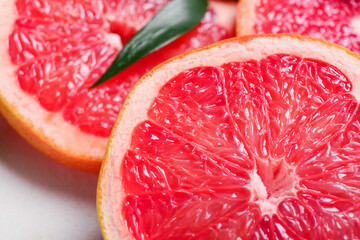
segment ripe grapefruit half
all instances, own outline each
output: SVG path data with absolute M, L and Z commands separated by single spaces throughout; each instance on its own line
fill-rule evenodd
M 139 81 L 128 95 L 110 138 L 106 156 L 100 175 L 98 190 L 98 213 L 105 239 L 324 239 L 360 239 L 360 57 L 341 46 L 320 40 L 296 35 L 280 35 L 249 36 L 227 40 L 180 55 L 154 68 Z
M 212 1 L 209 9 L 201 23 L 194 29 L 176 41 L 141 60 L 106 83 L 92 90 L 88 89 L 106 70 L 122 47 L 156 12 L 171 0 L 0 0 L 1 17 L 0 30 L 2 34 L 0 38 L 0 111 L 13 127 L 32 144 L 50 157 L 65 165 L 82 170 L 98 172 L 104 155 L 108 137 L 127 93 L 135 82 L 146 72 L 162 61 L 185 51 L 227 38 L 235 34 L 235 23 L 236 3 Z
M 237 16 L 237 35 L 281 33 L 295 33 L 308 36 L 320 38 L 342 45 L 355 52 L 360 54 L 360 1 L 349 0 L 240 0 L 238 5 Z

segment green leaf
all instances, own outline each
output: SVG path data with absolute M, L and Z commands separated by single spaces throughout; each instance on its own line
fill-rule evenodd
M 131 38 L 120 52 L 112 64 L 102 77 L 90 88 L 92 88 L 104 82 L 119 73 L 143 57 L 153 52 L 175 40 L 195 27 L 196 27 L 203 17 L 207 10 L 208 4 L 207 0 L 173 0 L 167 4 L 138 32 Z

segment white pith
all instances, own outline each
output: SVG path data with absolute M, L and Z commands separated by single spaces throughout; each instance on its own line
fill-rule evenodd
M 103 157 L 107 142 L 107 138 L 98 137 L 84 133 L 78 128 L 64 121 L 62 116 L 62 112 L 53 113 L 43 109 L 35 97 L 24 93 L 19 86 L 16 77 L 17 66 L 14 66 L 10 61 L 8 53 L 8 38 L 12 31 L 14 22 L 17 17 L 15 6 L 15 0 L 0 0 L 0 10 L 2 18 L 0 25 L 0 30 L 1 34 L 0 39 L 0 97 L 2 101 L 6 101 L 8 105 L 16 111 L 18 115 L 36 134 L 44 136 L 47 140 L 55 145 L 60 150 L 74 156 L 80 156 L 98 159 Z
M 284 198 L 288 197 L 295 196 L 299 188 L 299 180 L 295 173 L 295 168 L 291 166 L 286 163 L 285 159 L 258 159 L 255 164 L 254 170 L 250 174 L 250 182 L 248 186 L 247 186 L 252 194 L 250 202 L 257 203 L 261 211 L 264 216 L 266 214 L 270 216 L 275 213 L 278 205 Z M 276 164 L 281 164 L 281 170 L 278 176 L 276 177 L 273 176 L 274 168 Z M 272 191 L 271 187 L 273 187 L 275 186 L 278 191 L 274 192 Z M 267 172 L 260 172 L 263 168 Z M 271 186 L 267 186 L 267 184 L 271 184 Z
M 354 17 L 351 22 L 351 25 L 354 30 L 354 31 L 359 38 L 360 36 L 360 16 L 358 17 Z
M 106 33 L 105 36 L 105 41 L 113 47 L 117 49 L 121 49 L 123 48 L 123 44 L 122 43 L 121 38 L 118 34 L 112 33 Z
M 100 137 L 85 133 L 75 126 L 70 124 L 63 119 L 62 112 L 53 113 L 46 110 L 41 107 L 36 97 L 25 93 L 20 89 L 16 76 L 17 67 L 11 63 L 8 53 L 8 38 L 12 31 L 14 22 L 17 17 L 15 6 L 15 0 L 0 0 L 0 11 L 2 18 L 0 25 L 1 36 L 0 37 L 0 100 L 6 103 L 8 107 L 7 111 L 12 111 L 16 118 L 21 119 L 22 124 L 27 126 L 35 136 L 40 136 L 55 149 L 65 154 L 81 160 L 90 159 L 100 162 L 104 155 L 108 138 Z M 210 4 L 215 10 L 219 18 L 219 25 L 225 26 L 229 29 L 235 25 L 234 16 L 232 19 L 233 22 L 230 27 L 229 20 L 224 12 L 230 9 L 229 5 L 214 1 Z M 122 47 L 119 35 L 109 33 L 105 35 L 106 41 L 116 48 Z M 232 14 L 235 16 L 235 3 L 231 3 Z
M 237 36 L 252 34 L 254 33 L 254 27 L 256 18 L 255 11 L 256 4 L 258 3 L 258 0 L 239 0 L 238 6 L 237 9 L 237 21 L 236 26 Z
M 162 86 L 173 77 L 185 70 L 200 66 L 220 66 L 226 63 L 253 60 L 259 60 L 269 55 L 281 53 L 323 61 L 335 66 L 349 78 L 353 85 L 352 93 L 360 103 L 360 60 L 356 55 L 337 45 L 331 45 L 323 41 L 304 37 L 296 38 L 288 35 L 268 36 L 270 35 L 251 38 L 235 39 L 223 42 L 219 45 L 215 45 L 169 61 L 144 76 L 132 90 L 127 99 L 116 123 L 109 142 L 105 163 L 102 169 L 101 178 L 99 183 L 98 204 L 100 221 L 104 229 L 104 239 L 132 239 L 121 217 L 120 204 L 124 195 L 121 184 L 121 167 L 123 157 L 130 145 L 132 130 L 140 123 L 147 119 L 147 112 Z M 262 210 L 266 213 L 271 213 L 278 202 L 281 201 L 281 197 L 266 199 L 265 186 L 261 187 L 260 178 L 253 173 L 251 183 L 247 186 L 261 193 L 263 197 L 258 203 L 262 206 Z M 295 194 L 297 181 L 295 180 L 291 191 Z
M 216 20 L 217 24 L 226 28 L 230 34 L 235 35 L 236 15 L 236 3 L 232 2 L 226 2 L 219 0 L 210 0 L 209 6 L 216 12 Z

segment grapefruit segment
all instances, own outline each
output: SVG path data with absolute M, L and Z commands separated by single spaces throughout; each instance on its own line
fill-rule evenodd
M 230 119 L 226 106 L 223 90 L 223 86 L 224 78 L 219 69 L 210 67 L 204 67 L 202 68 L 194 69 L 184 72 L 168 82 L 161 90 L 152 107 L 149 111 L 149 118 L 155 121 L 177 135 L 198 146 L 206 151 L 216 155 L 230 162 L 234 162 L 245 168 L 251 168 L 252 164 L 248 159 L 248 154 L 242 143 L 231 126 Z
M 90 24 L 97 24 L 102 25 L 103 21 L 101 14 L 91 5 L 89 1 L 75 0 L 64 1 L 58 0 L 54 0 L 50 1 L 46 0 L 39 0 L 35 1 L 31 0 L 17 0 L 15 1 L 17 11 L 20 16 L 28 16 L 32 18 L 42 18 L 75 21 L 82 21 L 86 22 Z
M 84 27 L 79 23 L 75 23 L 64 21 L 60 21 L 53 19 L 36 19 L 28 17 L 17 19 L 16 21 L 14 30 L 9 37 L 9 46 L 13 46 L 9 50 L 9 52 L 12 62 L 19 64 L 32 60 L 39 56 L 47 56 L 55 53 L 59 53 L 71 51 L 76 46 L 79 44 L 79 39 L 82 39 L 81 46 L 87 46 L 101 42 L 102 38 L 97 29 L 98 25 Z
M 253 61 L 242 63 L 233 63 L 222 65 L 222 71 L 226 80 L 224 83 L 224 94 L 227 101 L 228 112 L 236 130 L 249 147 L 248 151 L 257 156 L 262 157 L 268 156 L 269 132 L 266 126 L 268 125 L 269 120 L 267 116 L 268 114 L 268 105 L 265 99 L 265 91 L 258 62 Z M 260 129 L 257 125 L 265 126 L 265 128 Z
M 314 232 L 308 231 L 308 235 L 318 236 L 322 239 L 336 239 L 344 237 L 351 239 L 351 238 L 356 239 L 359 235 L 359 231 L 358 229 L 359 223 L 358 219 L 355 219 L 357 214 L 359 213 L 359 209 L 358 204 L 354 204 L 354 202 L 331 197 L 325 195 L 321 195 L 310 193 L 299 192 L 298 196 L 299 198 L 310 212 L 316 217 L 316 223 L 318 223 L 319 229 L 310 229 Z
M 348 164 L 356 164 L 356 162 L 359 157 L 357 151 L 359 146 L 360 138 L 358 132 L 360 129 L 360 110 L 359 108 L 346 128 L 339 132 L 339 133 L 332 141 L 327 144 L 317 152 L 311 156 L 300 163 L 302 167 L 299 169 L 298 173 L 301 177 L 306 178 L 311 176 L 315 176 L 330 173 L 338 168 Z
M 163 6 L 171 0 L 139 0 L 135 1 L 129 0 L 124 0 L 120 1 L 116 0 L 103 0 L 105 8 L 106 16 L 109 20 L 111 32 L 119 34 L 123 42 L 127 42 L 131 37 L 147 23 Z
M 217 221 L 216 221 L 206 229 L 203 230 L 194 238 L 199 239 L 235 239 L 239 237 L 243 239 L 247 239 L 253 231 L 254 227 L 258 221 L 261 215 L 259 208 L 255 205 L 251 204 L 246 204 L 243 206 L 241 206 L 232 213 L 227 215 L 223 218 L 221 218 Z
M 223 184 L 236 187 L 243 186 L 249 182 L 250 178 L 247 172 L 242 169 L 240 163 L 225 163 L 214 156 L 209 156 L 196 148 L 185 140 L 179 138 L 165 129 L 151 122 L 145 122 L 135 129 L 133 142 L 131 151 L 126 157 L 126 162 L 132 170 L 128 171 L 124 169 L 122 173 L 126 178 L 126 189 L 131 192 L 136 193 L 135 189 L 143 189 L 138 192 L 146 192 L 177 189 L 180 190 L 187 189 L 187 190 L 207 188 L 221 188 Z M 147 172 L 148 174 L 141 177 L 141 182 L 136 180 L 139 172 Z M 226 176 L 226 173 L 231 173 L 230 177 Z
M 285 224 L 277 215 L 273 215 L 272 217 L 265 215 L 261 220 L 259 224 L 250 239 L 259 239 L 263 240 L 272 239 L 286 239 L 297 240 L 301 239 L 288 227 Z
M 141 238 L 141 236 L 152 236 L 159 239 L 180 239 L 196 237 L 197 233 L 203 230 L 204 225 L 206 226 L 217 220 L 222 216 L 231 215 L 237 205 L 233 200 L 222 197 L 214 197 L 211 192 L 195 193 L 173 192 L 168 194 L 158 193 L 151 196 L 129 196 L 125 199 L 127 207 L 129 205 L 129 212 L 126 207 L 124 208 L 125 214 L 129 214 L 127 224 L 136 238 Z M 246 202 L 246 196 L 243 196 L 244 199 L 238 199 L 237 203 L 240 202 Z M 216 213 L 208 216 L 208 212 L 216 209 Z M 194 218 L 193 214 L 196 210 L 197 216 Z M 153 212 L 148 211 L 149 207 Z M 201 221 L 203 224 L 196 224 Z M 137 206 L 134 210 L 133 206 Z
M 142 75 L 161 62 L 177 54 L 227 38 L 233 35 L 236 4 L 212 1 L 205 17 L 197 27 L 171 44 L 147 56 L 99 87 L 89 90 L 90 86 L 97 81 L 110 65 L 125 43 L 155 15 L 170 0 L 139 0 L 135 1 L 121 0 L 117 1 L 109 0 L 15 0 L 7 1 L 0 1 L 5 21 L 3 21 L 0 27 L 4 36 L 0 41 L 0 52 L 2 53 L 0 61 L 2 77 L 7 80 L 0 83 L 1 112 L 16 129 L 30 142 L 47 155 L 65 165 L 93 172 L 98 172 L 105 149 L 106 142 L 125 98 L 133 85 Z
M 342 45 L 359 54 L 360 52 L 360 29 L 359 25 L 360 11 L 360 3 L 356 1 L 330 0 L 317 0 L 313 1 L 309 0 L 304 1 L 300 0 L 291 1 L 287 0 L 240 0 L 238 5 L 237 28 L 237 35 L 275 33 L 294 33 L 324 39 Z
M 225 41 L 183 54 L 160 65 L 145 75 L 130 93 L 120 114 L 109 143 L 105 162 L 102 169 L 98 189 L 98 212 L 105 239 L 339 239 L 341 234 L 350 239 L 359 238 L 359 189 L 360 137 L 359 76 L 360 58 L 344 48 L 324 41 L 295 35 L 266 35 L 239 38 Z
M 116 52 L 104 43 L 97 43 L 97 44 L 88 49 L 71 51 L 35 60 L 18 67 L 17 76 L 21 88 L 28 93 L 36 95 L 39 102 L 42 107 L 49 111 L 55 112 L 59 111 L 65 107 L 79 91 L 81 88 L 86 89 L 85 87 L 80 87 L 86 82 L 88 78 L 95 78 L 91 75 L 95 73 L 90 70 L 99 67 L 104 63 L 110 63 L 109 58 L 116 56 Z

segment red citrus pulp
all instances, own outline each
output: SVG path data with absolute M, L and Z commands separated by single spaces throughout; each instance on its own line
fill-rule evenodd
M 327 42 L 295 35 L 265 35 L 226 40 L 202 49 L 185 53 L 157 67 L 143 77 L 130 93 L 111 136 L 105 161 L 101 172 L 98 190 L 98 211 L 105 239 L 323 239 L 359 239 L 360 232 L 360 57 L 345 49 Z
M 342 45 L 359 54 L 360 52 L 360 2 L 355 0 L 239 0 L 237 28 L 238 35 L 250 34 L 279 33 L 295 33 L 320 38 Z
M 5 37 L 1 39 L 1 70 L 3 79 L 0 94 L 2 104 L 1 111 L 12 125 L 33 144 L 53 158 L 66 165 L 81 169 L 95 172 L 99 170 L 108 137 L 125 98 L 133 84 L 145 73 L 159 63 L 182 52 L 224 39 L 234 34 L 234 3 L 211 1 L 209 9 L 200 24 L 194 29 L 169 45 L 147 56 L 99 87 L 89 90 L 90 86 L 105 72 L 125 43 L 143 26 L 149 21 L 154 14 L 171 0 L 14 0 L 0 0 L 5 19 L 0 26 Z

